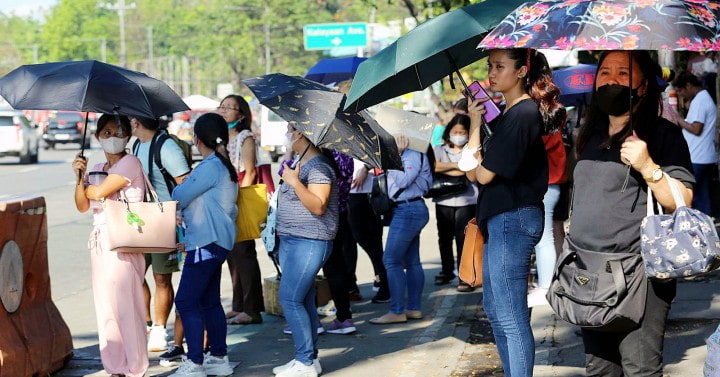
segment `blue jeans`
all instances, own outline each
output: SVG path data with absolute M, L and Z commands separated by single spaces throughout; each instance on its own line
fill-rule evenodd
M 175 301 L 176 306 L 183 323 L 188 350 L 187 357 L 197 364 L 203 364 L 203 346 L 204 330 L 207 330 L 208 342 L 212 355 L 220 357 L 227 355 L 227 346 L 226 342 L 227 326 L 224 312 L 220 299 L 220 287 L 222 266 L 227 255 L 228 251 L 215 244 L 210 244 L 200 249 L 212 253 L 215 257 L 192 263 L 195 259 L 196 250 L 188 250 L 187 255 Z
M 282 276 L 279 291 L 279 299 L 283 309 L 285 317 L 292 332 L 292 336 L 295 346 L 295 360 L 309 366 L 317 356 L 317 328 L 319 321 L 316 306 L 315 278 L 332 251 L 333 241 L 329 240 L 319 240 L 288 236 L 280 236 L 279 251 L 279 260 L 282 271 Z
M 488 238 L 484 246 L 483 269 L 483 305 L 491 325 L 506 377 L 524 377 L 532 375 L 533 370 L 535 347 L 527 304 L 528 280 L 530 257 L 534 247 L 538 242 L 543 232 L 543 211 L 540 207 L 530 206 L 511 210 L 491 217 L 487 222 Z
M 708 215 L 712 215 L 712 212 L 710 196 L 710 183 L 712 175 L 712 169 L 716 169 L 716 164 L 697 164 L 693 163 L 692 165 L 696 183 L 693 196 L 692 207 Z
M 553 219 L 554 209 L 557 204 L 560 197 L 560 186 L 556 184 L 548 186 L 548 190 L 545 194 L 543 201 L 545 213 L 544 218 L 544 228 L 541 239 L 535 247 L 537 270 L 539 288 L 548 289 L 550 286 L 557 258 L 557 253 L 555 247 L 555 242 L 553 230 Z
M 424 274 L 419 255 L 419 239 L 420 233 L 429 220 L 429 212 L 423 200 L 406 203 L 402 203 L 393 208 L 393 215 L 389 229 L 383 258 L 383 262 L 387 271 L 391 300 L 390 313 L 401 314 L 405 312 L 405 299 L 407 291 L 407 310 L 420 310 L 424 279 Z

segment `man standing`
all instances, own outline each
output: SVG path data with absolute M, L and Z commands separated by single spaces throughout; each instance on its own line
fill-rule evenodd
M 160 201 L 170 201 L 172 189 L 183 180 L 190 170 L 182 150 L 173 139 L 168 138 L 164 130 L 160 130 L 158 120 L 145 118 L 131 118 L 132 133 L 139 140 L 133 144 L 133 154 L 138 157 L 156 192 Z M 146 270 L 152 265 L 154 279 L 156 287 L 155 292 L 155 323 L 152 322 L 150 307 L 151 294 L 147 282 L 144 282 L 145 301 L 147 310 L 146 320 L 151 327 L 148 342 L 148 351 L 154 352 L 163 351 L 167 348 L 167 331 L 165 326 L 174 302 L 174 291 L 171 280 L 173 272 L 179 271 L 176 253 L 153 253 L 145 254 Z M 156 151 L 160 147 L 159 160 L 158 162 Z
M 679 96 L 690 102 L 689 110 L 686 118 L 677 117 L 679 126 L 683 128 L 682 132 L 689 147 L 696 183 L 692 206 L 697 209 L 709 215 L 711 214 L 711 207 L 709 186 L 713 171 L 716 167 L 717 157 L 715 143 L 717 111 L 716 106 L 708 92 L 702 88 L 700 80 L 690 72 L 681 72 L 673 83 Z

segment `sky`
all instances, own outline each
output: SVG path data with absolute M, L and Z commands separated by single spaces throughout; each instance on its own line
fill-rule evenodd
M 58 2 L 58 0 L 0 0 L 0 11 L 7 14 L 16 13 L 14 14 L 24 16 L 29 15 L 37 17 L 39 16 L 39 12 L 43 9 L 47 9 Z

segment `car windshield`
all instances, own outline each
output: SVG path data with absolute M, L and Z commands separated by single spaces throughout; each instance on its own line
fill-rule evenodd
M 59 123 L 66 122 L 64 123 L 79 122 L 84 121 L 84 120 L 81 114 L 75 113 L 59 113 L 54 116 L 50 117 L 49 122 L 54 122 Z

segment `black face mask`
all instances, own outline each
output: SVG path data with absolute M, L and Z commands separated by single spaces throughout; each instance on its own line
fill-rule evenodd
M 629 109 L 630 98 L 632 94 L 632 104 L 633 106 L 639 102 L 640 98 L 638 91 L 639 87 L 631 90 L 628 86 L 613 84 L 609 84 L 601 86 L 597 90 L 597 96 L 596 96 L 600 110 L 611 116 L 618 116 L 627 113 Z

